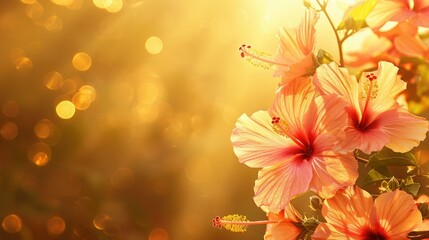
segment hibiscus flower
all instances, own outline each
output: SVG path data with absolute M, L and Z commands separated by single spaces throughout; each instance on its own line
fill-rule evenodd
M 399 22 L 408 21 L 414 25 L 424 27 L 429 27 L 429 1 L 425 0 L 379 0 L 374 8 L 367 17 L 366 20 L 367 24 L 373 29 L 377 30 L 381 28 L 383 25 L 389 21 Z
M 259 172 L 254 189 L 255 193 L 254 202 L 261 207 L 266 207 L 270 211 L 277 212 L 285 208 L 293 197 L 309 190 L 314 190 L 323 198 L 332 197 L 337 190 L 345 186 L 353 185 L 357 177 L 357 163 L 352 154 L 341 154 L 333 151 L 333 147 L 338 143 L 336 136 L 339 132 L 343 131 L 346 125 L 347 117 L 344 108 L 345 104 L 340 97 L 334 95 L 328 96 L 317 96 L 310 78 L 299 78 L 278 90 L 272 107 L 267 111 L 259 111 L 250 116 L 243 114 L 238 120 L 231 137 L 234 151 L 240 162 L 254 168 L 262 168 Z
M 261 66 L 267 68 L 273 66 L 277 67 L 273 75 L 282 78 L 280 85 L 285 85 L 291 81 L 299 77 L 306 76 L 314 74 L 315 70 L 319 64 L 317 62 L 313 52 L 315 41 L 315 25 L 319 17 L 318 13 L 312 10 L 306 10 L 305 14 L 302 21 L 297 28 L 280 28 L 277 35 L 279 39 L 279 44 L 276 55 L 272 60 L 264 58 L 265 53 L 255 50 L 247 45 L 243 45 L 239 48 L 242 57 L 247 58 L 248 61 L 257 66 Z
M 379 151 L 385 146 L 397 152 L 405 152 L 409 151 L 425 139 L 428 128 L 428 121 L 422 117 L 416 116 L 408 112 L 406 108 L 400 106 L 395 98 L 406 88 L 406 83 L 400 79 L 397 75 L 398 68 L 388 62 L 379 62 L 378 70 L 371 72 L 363 72 L 359 82 L 344 69 L 333 63 L 319 67 L 314 77 L 314 82 L 323 94 L 336 94 L 344 98 L 348 103 L 346 110 L 349 119 L 347 128 L 339 138 L 341 139 L 337 150 L 344 152 L 348 152 L 355 149 L 359 149 L 368 154 L 374 151 Z
M 409 232 L 422 223 L 422 215 L 416 206 L 412 196 L 403 191 L 399 190 L 382 194 L 374 200 L 370 194 L 356 186 L 350 186 L 337 192 L 333 198 L 325 200 L 322 209 L 322 214 L 327 222 L 319 224 L 311 238 L 314 239 L 349 239 L 353 240 L 386 239 L 406 239 Z

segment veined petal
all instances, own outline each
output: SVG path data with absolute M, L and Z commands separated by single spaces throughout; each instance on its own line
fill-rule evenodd
M 354 184 L 358 176 L 358 165 L 352 153 L 346 154 L 342 154 L 332 151 L 332 145 L 329 147 L 329 143 L 336 141 L 335 137 L 327 135 L 327 136 L 320 135 L 316 139 L 314 144 L 315 148 L 315 155 L 312 159 L 313 177 L 310 183 L 310 189 L 314 190 L 323 198 L 329 198 L 333 196 L 338 189 Z
M 307 10 L 303 19 L 297 28 L 280 28 L 277 35 L 280 41 L 279 46 L 277 50 L 277 54 L 274 59 L 275 61 L 287 65 L 283 66 L 279 65 L 273 76 L 283 76 L 287 73 L 288 77 L 282 81 L 287 82 L 288 78 L 292 75 L 299 77 L 307 74 L 309 70 L 313 70 L 310 64 L 314 64 L 312 57 L 312 52 L 314 47 L 315 37 L 315 25 L 319 17 L 318 13 L 311 10 Z M 293 64 L 300 64 L 292 67 Z
M 396 98 L 400 93 L 406 89 L 406 83 L 397 76 L 398 68 L 391 63 L 390 62 L 380 61 L 378 65 L 378 70 L 371 72 L 363 72 L 360 81 L 359 80 L 360 95 L 366 98 L 371 98 L 371 105 L 372 111 L 378 113 L 390 109 L 396 105 Z M 374 80 L 370 80 L 366 77 L 373 73 L 377 78 Z M 370 85 L 372 90 L 368 93 L 368 89 Z
M 359 106 L 358 91 L 358 84 L 354 76 L 350 76 L 347 69 L 338 67 L 336 63 L 333 62 L 329 64 L 324 64 L 319 67 L 316 71 L 314 78 L 314 83 L 319 90 L 325 95 L 330 94 L 337 94 L 345 98 L 345 100 L 354 106 Z
M 326 227 L 318 228 L 315 233 L 320 234 L 320 231 L 329 233 L 329 231 L 333 232 L 337 232 L 337 237 L 341 233 L 343 238 L 336 238 L 339 239 L 360 239 L 361 228 L 369 225 L 369 221 L 373 205 L 373 198 L 369 193 L 355 186 L 350 186 L 337 192 L 333 198 L 326 199 L 322 208 L 322 214 L 328 223 Z M 329 230 L 325 228 L 329 228 Z
M 305 55 L 309 54 L 313 51 L 315 39 L 315 25 L 317 22 L 319 18 L 319 14 L 315 11 L 310 10 L 306 10 L 305 15 L 303 20 L 300 24 L 296 32 L 298 44 L 302 53 Z
M 399 21 L 397 22 L 405 21 L 416 14 L 410 10 L 407 0 L 379 0 L 374 8 L 367 17 L 366 20 L 368 26 L 374 29 L 378 29 L 382 27 L 386 22 L 391 21 Z
M 344 134 L 339 135 L 339 144 L 336 150 L 342 153 L 353 151 L 355 149 L 359 149 L 368 154 L 374 151 L 378 151 L 382 149 L 389 141 L 388 135 L 383 131 L 377 119 L 372 125 L 372 127 L 363 131 L 357 129 L 353 122 L 354 121 L 349 121 L 349 125 L 345 128 Z
M 315 98 L 315 103 L 311 105 L 309 110 L 303 120 L 305 129 L 312 129 L 317 136 L 321 133 L 327 133 L 335 135 L 344 130 L 347 125 L 348 120 L 348 116 L 345 110 L 346 104 L 347 104 L 344 98 L 334 94 L 330 95 L 319 96 Z M 317 108 L 314 111 L 313 108 Z
M 388 111 L 380 115 L 381 123 L 383 131 L 388 135 L 389 141 L 386 146 L 394 151 L 399 152 L 407 152 L 418 145 L 422 141 L 426 138 L 426 134 L 428 130 L 429 124 L 425 118 L 413 115 L 403 108 L 399 108 L 394 110 Z
M 244 163 L 250 167 L 265 167 L 274 165 L 291 156 L 297 148 L 295 143 L 290 139 L 280 135 L 274 131 L 271 122 L 271 118 L 267 111 L 258 111 L 249 118 L 245 113 L 237 120 L 236 127 L 233 131 L 231 138 L 233 149 L 240 162 Z
M 296 79 L 303 76 L 311 75 L 315 72 L 317 64 L 316 65 L 315 58 L 312 52 L 301 59 L 301 60 L 288 66 L 286 72 L 286 69 L 283 69 L 281 73 L 275 73 L 274 76 L 282 76 L 281 83 L 282 87 L 283 86 Z
M 299 131 L 302 127 L 302 120 L 309 109 L 311 104 L 314 102 L 315 90 L 310 78 L 306 77 L 295 79 L 286 86 L 280 88 L 275 96 L 274 103 L 268 111 L 272 117 L 279 117 L 285 120 L 289 126 L 292 134 L 296 131 Z
M 412 196 L 403 191 L 396 190 L 392 192 L 382 194 L 376 198 L 374 205 L 374 209 L 371 216 L 371 220 L 373 224 L 379 223 L 382 228 L 386 231 L 387 235 L 393 239 L 406 239 L 407 234 L 415 227 L 422 223 L 422 215 L 416 206 Z
M 332 240 L 345 239 L 349 240 L 350 239 L 355 239 L 351 237 L 346 237 L 345 234 L 337 231 L 335 229 L 331 224 L 327 223 L 320 223 L 317 227 L 315 231 L 312 236 L 311 236 L 313 240 Z M 356 238 L 358 237 L 357 235 Z
M 311 164 L 307 161 L 303 160 L 299 157 L 293 157 L 274 166 L 261 169 L 258 174 L 258 179 L 256 180 L 254 189 L 255 193 L 254 200 L 257 206 L 266 206 L 270 211 L 277 212 L 285 208 L 293 197 L 308 190 L 308 186 L 312 176 Z

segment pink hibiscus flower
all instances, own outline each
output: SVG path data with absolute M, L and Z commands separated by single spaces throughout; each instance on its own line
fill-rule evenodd
M 336 135 L 343 130 L 346 125 L 347 119 L 344 109 L 344 103 L 337 95 L 316 97 L 314 86 L 309 78 L 300 78 L 295 81 L 290 82 L 287 87 L 283 87 L 279 89 L 272 107 L 267 111 L 260 111 L 255 113 L 250 117 L 244 114 L 239 118 L 231 137 L 234 151 L 240 162 L 255 168 L 262 168 L 259 172 L 254 188 L 255 194 L 254 201 L 258 206 L 267 207 L 269 211 L 277 212 L 285 208 L 293 197 L 310 189 L 315 191 L 324 198 L 333 196 L 336 190 L 342 187 L 354 184 L 357 177 L 357 163 L 352 154 L 340 154 L 331 150 L 338 142 Z
M 297 28 L 280 28 L 277 35 L 280 41 L 279 45 L 277 49 L 277 53 L 273 60 L 263 58 L 264 53 L 254 50 L 249 46 L 243 45 L 239 48 L 242 57 L 246 57 L 251 62 L 256 65 L 268 68 L 274 65 L 277 68 L 274 73 L 274 76 L 282 78 L 280 85 L 284 85 L 297 78 L 303 76 L 312 75 L 319 64 L 318 64 L 312 51 L 313 51 L 315 42 L 315 25 L 319 17 L 318 13 L 311 10 L 307 10 L 301 23 Z M 258 62 L 264 63 L 268 65 L 266 66 L 256 63 Z
M 424 118 L 413 115 L 397 103 L 396 98 L 406 87 L 406 83 L 400 79 L 397 75 L 398 68 L 388 62 L 379 62 L 379 67 L 377 71 L 362 73 L 359 83 L 354 76 L 350 76 L 346 69 L 338 67 L 334 62 L 328 65 L 323 65 L 317 69 L 314 79 L 315 83 L 323 94 L 337 94 L 345 99 L 348 103 L 346 110 L 349 117 L 348 126 L 340 137 L 340 143 L 337 150 L 344 152 L 348 152 L 355 149 L 359 149 L 368 154 L 374 151 L 379 151 L 385 146 L 397 152 L 405 152 L 409 151 L 425 139 L 428 128 L 428 121 Z
M 377 30 L 389 21 L 402 22 L 407 20 L 411 23 L 416 26 L 429 27 L 429 1 L 425 0 L 379 0 L 374 8 L 367 17 L 366 20 L 367 24 L 372 28 Z
M 322 214 L 327 222 L 319 224 L 311 238 L 314 239 L 349 239 L 353 240 L 380 239 L 408 239 L 406 235 L 422 222 L 422 216 L 415 204 L 412 196 L 403 191 L 397 190 L 387 193 L 382 194 L 374 200 L 369 193 L 356 186 L 346 188 L 338 191 L 333 198 L 325 200 L 322 209 Z

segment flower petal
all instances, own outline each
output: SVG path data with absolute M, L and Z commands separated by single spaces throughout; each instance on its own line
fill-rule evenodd
M 328 65 L 326 64 L 321 65 L 316 71 L 314 78 L 314 83 L 319 90 L 325 95 L 330 94 L 336 94 L 344 97 L 347 102 L 354 106 L 359 106 L 358 84 L 354 76 L 350 76 L 346 68 L 339 68 L 336 63 L 333 62 Z
M 338 189 L 354 184 L 358 176 L 358 165 L 352 153 L 344 154 L 337 153 L 332 151 L 332 143 L 336 141 L 335 137 L 322 135 L 317 137 L 314 144 L 315 148 L 315 155 L 311 161 L 313 169 L 313 177 L 310 183 L 310 189 L 314 190 L 323 198 L 329 198 L 333 196 Z M 317 149 L 319 148 L 326 148 L 324 149 Z
M 327 221 L 327 226 L 331 232 L 343 233 L 343 238 L 347 236 L 347 239 L 359 239 L 361 228 L 369 224 L 370 215 L 373 207 L 373 198 L 369 193 L 356 186 L 350 186 L 337 192 L 333 198 L 326 199 L 322 208 L 322 214 Z M 315 231 L 319 234 L 324 228 Z M 326 229 L 322 232 L 328 232 Z
M 377 4 L 367 17 L 366 20 L 368 26 L 376 30 L 382 27 L 386 22 L 391 21 L 395 21 L 399 22 L 404 21 L 415 15 L 415 13 L 409 9 L 408 0 L 379 0 Z
M 383 130 L 389 137 L 389 141 L 386 146 L 394 151 L 399 152 L 407 152 L 420 144 L 420 142 L 424 140 L 429 127 L 429 123 L 425 118 L 413 115 L 403 108 L 398 108 L 396 112 L 390 111 L 386 112 L 380 115 L 380 118 L 383 119 L 381 124 Z
M 395 190 L 396 191 L 381 194 L 375 201 L 374 206 L 374 211 L 372 212 L 371 219 L 374 224 L 379 223 L 382 228 L 386 231 L 387 235 L 393 239 L 406 239 L 407 234 L 415 227 L 422 223 L 422 215 L 416 206 L 412 196 L 403 191 Z
M 319 96 L 315 98 L 315 104 L 310 105 L 310 108 L 305 116 L 304 115 L 303 124 L 306 129 L 311 129 L 317 136 L 321 133 L 328 133 L 336 136 L 339 132 L 344 130 L 347 125 L 348 120 L 348 116 L 345 110 L 346 103 L 344 99 L 339 96 L 332 94 L 334 95 L 329 95 Z M 317 108 L 314 111 L 313 108 Z
M 289 139 L 274 132 L 272 127 L 270 115 L 265 111 L 259 111 L 248 117 L 245 113 L 237 120 L 236 127 L 233 131 L 231 138 L 234 152 L 241 163 L 244 163 L 250 167 L 265 167 L 274 165 L 291 156 L 297 147 L 295 143 Z
M 258 178 L 255 182 L 255 188 L 254 186 L 255 195 L 254 200 L 257 206 L 266 206 L 269 211 L 277 212 L 285 208 L 293 197 L 308 190 L 308 186 L 312 176 L 312 170 L 309 162 L 301 159 L 300 157 L 295 157 L 284 161 L 275 166 L 261 169 L 258 174 Z
M 394 39 L 394 44 L 396 48 L 398 51 L 406 56 L 415 57 L 422 57 L 428 49 L 424 44 L 419 37 L 415 36 L 401 35 Z
M 373 112 L 378 113 L 390 109 L 396 105 L 396 98 L 400 93 L 406 89 L 406 83 L 397 76 L 398 68 L 389 62 L 381 61 L 378 64 L 378 70 L 373 72 L 363 72 L 359 84 L 360 89 L 363 96 L 367 97 L 371 97 L 371 108 Z M 377 78 L 371 81 L 365 77 L 370 74 L 373 73 Z M 365 87 L 368 87 L 372 82 L 372 90 L 370 94 Z
M 282 81 L 285 81 L 292 76 L 298 77 L 306 75 L 311 64 L 314 64 L 312 57 L 312 52 L 314 47 L 315 35 L 315 29 L 314 27 L 319 17 L 318 13 L 311 10 L 307 10 L 303 19 L 297 28 L 280 28 L 277 35 L 280 41 L 279 46 L 277 50 L 277 54 L 274 59 L 277 62 L 284 64 L 285 65 L 279 65 L 273 76 L 280 76 L 289 75 Z M 294 67 L 290 68 L 292 64 L 296 64 Z M 307 63 L 302 68 L 303 63 Z
M 278 91 L 274 100 L 274 102 L 270 109 L 268 110 L 271 116 L 276 116 L 281 118 L 285 120 L 289 126 L 291 133 L 298 131 L 302 128 L 302 120 L 310 107 L 310 105 L 314 103 L 315 90 L 310 78 L 305 77 L 296 79 L 286 86 L 281 87 Z
M 299 235 L 301 234 L 303 230 L 296 226 L 291 222 L 286 220 L 282 220 L 282 221 L 274 225 L 271 230 L 272 238 L 264 238 L 264 240 L 283 240 L 298 239 Z M 263 236 L 266 237 L 266 236 L 267 235 Z

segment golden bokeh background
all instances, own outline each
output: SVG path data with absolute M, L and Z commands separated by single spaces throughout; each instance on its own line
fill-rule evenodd
M 9 0 L 0 2 L 0 198 L 0 239 L 38 240 L 43 239 L 122 239 L 127 240 L 148 239 L 152 240 L 261 239 L 265 230 L 263 226 L 251 228 L 245 233 L 237 234 L 212 228 L 211 220 L 215 215 L 244 214 L 250 219 L 265 219 L 265 214 L 253 204 L 253 185 L 257 175 L 257 169 L 251 169 L 239 163 L 233 153 L 229 138 L 237 118 L 243 113 L 249 114 L 268 107 L 273 98 L 277 80 L 271 77 L 272 71 L 252 66 L 240 57 L 238 47 L 245 43 L 274 54 L 277 46 L 276 31 L 281 26 L 297 26 L 304 8 L 301 0 L 174 1 L 167 0 Z M 332 44 L 333 34 L 322 17 L 318 29 L 318 45 L 336 55 L 336 46 Z

